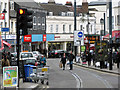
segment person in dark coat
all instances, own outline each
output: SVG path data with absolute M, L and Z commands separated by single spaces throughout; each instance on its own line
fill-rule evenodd
M 72 50 L 68 57 L 70 64 L 70 70 L 73 70 L 73 59 L 76 57 L 72 54 Z
M 9 61 L 11 66 L 12 59 L 11 61 L 11 53 L 9 52 L 8 51 L 7 58 Z
M 119 68 L 120 60 L 120 51 L 118 51 L 117 56 L 117 68 Z
M 90 52 L 89 51 L 88 58 L 89 56 L 88 62 L 88 66 L 91 66 L 91 62 L 92 56 Z
M 63 70 L 65 70 L 65 66 L 67 58 L 65 54 L 65 52 L 61 58 L 61 61 L 63 65 Z

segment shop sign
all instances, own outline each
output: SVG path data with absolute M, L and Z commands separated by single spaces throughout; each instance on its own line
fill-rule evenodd
M 81 52 L 85 52 L 86 48 L 85 46 L 81 46 Z
M 96 42 L 94 41 L 99 41 L 100 40 L 100 36 L 86 36 L 86 39 L 91 43 L 89 44 L 94 44 Z M 84 42 L 87 43 L 89 42 Z
M 17 87 L 17 86 L 18 82 L 17 84 L 18 80 L 18 67 L 16 66 L 11 66 L 7 67 L 3 67 L 3 87 Z
M 24 42 L 31 42 L 32 38 L 31 39 L 31 35 L 25 35 L 24 38 Z
M 43 41 L 46 41 L 46 36 L 47 35 L 43 34 Z

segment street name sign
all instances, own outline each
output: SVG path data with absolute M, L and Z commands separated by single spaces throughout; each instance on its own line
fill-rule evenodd
M 9 28 L 2 28 L 1 31 L 4 32 L 9 32 Z

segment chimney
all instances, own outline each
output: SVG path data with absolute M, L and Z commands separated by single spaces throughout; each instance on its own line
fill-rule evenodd
M 71 1 L 67 1 L 65 5 L 72 6 L 72 2 Z
M 88 13 L 88 4 L 87 0 L 83 0 L 82 3 L 82 12 L 84 13 Z
M 51 4 L 55 4 L 55 1 L 53 0 L 49 0 L 48 3 Z

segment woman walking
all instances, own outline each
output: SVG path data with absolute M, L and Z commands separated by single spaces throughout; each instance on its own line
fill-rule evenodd
M 65 54 L 64 52 L 63 57 L 61 57 L 61 61 L 63 65 L 63 70 L 65 70 L 66 59 L 67 59 Z

